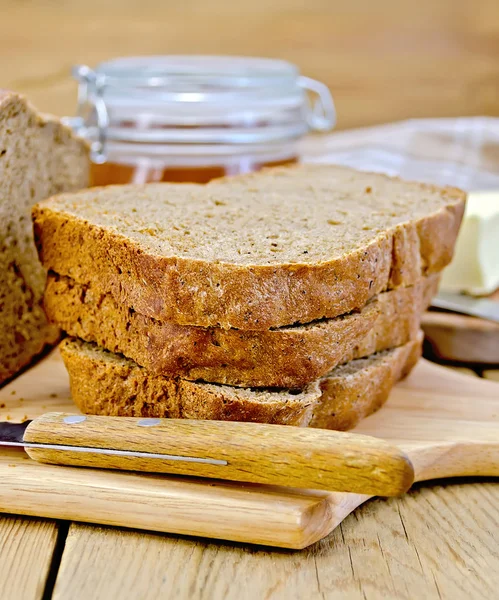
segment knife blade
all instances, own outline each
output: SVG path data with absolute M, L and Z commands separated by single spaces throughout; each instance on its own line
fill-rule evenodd
M 437 308 L 468 315 L 488 320 L 499 323 L 499 303 L 483 298 L 477 298 L 462 294 L 440 291 L 436 297 L 432 300 L 432 306 Z
M 0 423 L 0 445 L 22 446 L 31 458 L 40 462 L 70 466 L 102 468 L 187 475 L 247 482 L 387 496 L 400 495 L 412 485 L 414 477 L 413 465 L 403 451 L 383 440 L 359 434 L 279 425 L 233 422 L 70 415 L 65 413 L 48 413 L 31 421 L 20 424 Z

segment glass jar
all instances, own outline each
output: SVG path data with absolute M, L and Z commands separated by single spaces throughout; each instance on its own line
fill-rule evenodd
M 335 108 L 330 92 L 324 84 L 300 75 L 296 67 L 286 61 L 259 58 L 210 56 L 155 56 L 121 58 L 102 63 L 94 70 L 86 66 L 76 66 L 72 72 L 79 83 L 77 117 L 65 119 L 78 133 L 92 142 L 92 184 L 142 183 L 154 181 L 205 182 L 217 177 L 254 171 L 264 166 L 292 163 L 298 161 L 297 142 L 309 131 L 328 131 L 335 125 Z

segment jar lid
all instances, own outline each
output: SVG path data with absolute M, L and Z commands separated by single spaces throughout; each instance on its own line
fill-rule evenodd
M 118 87 L 147 86 L 156 87 L 163 86 L 183 92 L 198 85 L 202 89 L 204 85 L 206 91 L 226 90 L 236 88 L 268 88 L 284 86 L 295 87 L 298 70 L 294 65 L 282 60 L 249 57 L 172 55 L 170 56 L 124 57 L 101 63 L 95 70 L 96 74 L 105 78 L 107 84 Z
M 78 132 L 93 140 L 93 157 L 96 162 L 105 162 L 105 140 L 150 143 L 216 144 L 221 143 L 262 143 L 301 137 L 307 130 L 324 131 L 334 127 L 336 118 L 333 100 L 328 89 L 324 84 L 300 75 L 297 67 L 285 61 L 261 58 L 213 56 L 152 56 L 121 58 L 102 63 L 93 70 L 83 65 L 74 68 L 73 73 L 79 84 L 77 118 L 68 120 Z

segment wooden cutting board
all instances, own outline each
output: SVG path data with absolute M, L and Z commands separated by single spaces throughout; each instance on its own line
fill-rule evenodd
M 422 327 L 425 333 L 430 355 L 441 360 L 480 364 L 499 365 L 499 324 L 478 318 L 447 312 L 433 310 L 425 313 L 422 323 Z M 499 290 L 489 298 L 499 304 Z
M 325 492 L 192 479 L 179 477 L 141 474 L 39 464 L 29 459 L 21 449 L 1 448 L 0 453 L 0 512 L 105 524 L 299 549 L 307 546 L 327 535 L 351 512 L 369 497 L 355 494 Z M 388 439 L 405 449 L 414 463 L 417 481 L 440 477 L 475 475 L 499 476 L 499 384 L 469 377 L 422 360 L 408 379 L 394 389 L 390 399 L 382 410 L 361 422 L 356 431 Z M 0 420 L 20 421 L 51 411 L 77 412 L 69 397 L 68 378 L 59 355 L 56 351 L 0 391 Z

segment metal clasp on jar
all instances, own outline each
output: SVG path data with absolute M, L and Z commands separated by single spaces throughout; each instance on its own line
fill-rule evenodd
M 106 161 L 106 146 L 107 130 L 109 126 L 109 116 L 106 104 L 103 96 L 106 84 L 105 78 L 86 65 L 78 65 L 72 68 L 72 76 L 78 80 L 77 110 L 75 117 L 67 117 L 62 120 L 73 129 L 78 135 L 94 141 L 91 144 L 91 158 L 94 163 L 101 164 Z

